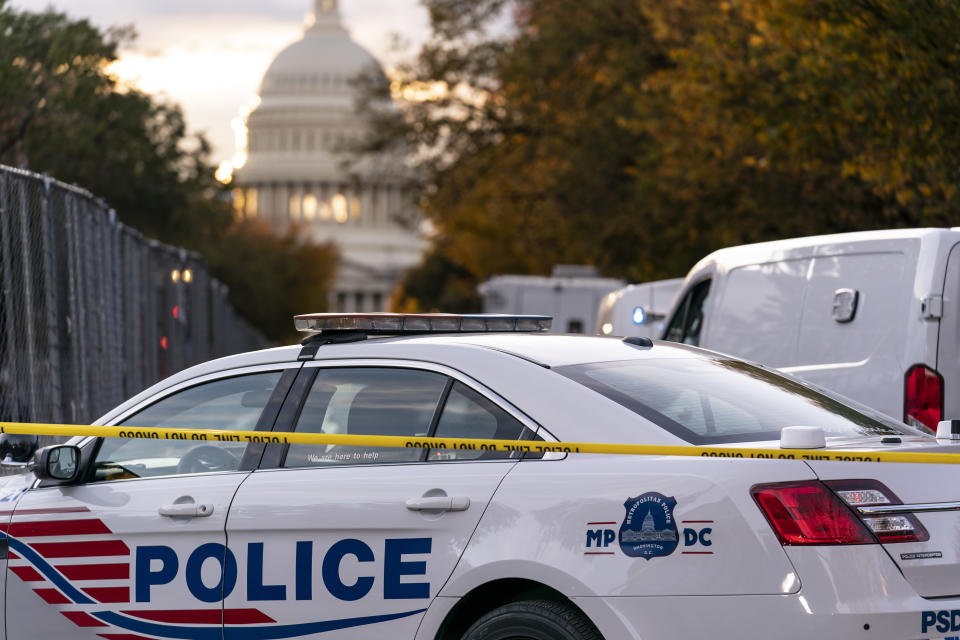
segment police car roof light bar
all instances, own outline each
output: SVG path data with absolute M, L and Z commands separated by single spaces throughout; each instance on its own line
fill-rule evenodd
M 553 317 L 536 315 L 476 314 L 465 315 L 437 313 L 419 314 L 379 313 L 323 313 L 298 315 L 293 318 L 297 331 L 316 333 L 358 332 L 368 335 L 440 334 L 475 332 L 544 332 L 550 329 Z

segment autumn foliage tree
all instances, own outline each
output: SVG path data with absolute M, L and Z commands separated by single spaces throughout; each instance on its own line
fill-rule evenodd
M 462 0 L 426 0 L 434 35 L 415 60 L 401 70 L 392 90 L 403 100 L 401 117 L 379 117 L 376 129 L 383 140 L 400 140 L 413 147 L 422 207 L 437 230 L 433 259 L 407 280 L 419 293 L 406 297 L 424 309 L 438 305 L 448 281 L 463 289 L 464 273 L 476 281 L 501 272 L 545 273 L 557 262 L 590 262 L 610 274 L 637 280 L 682 275 L 702 255 L 721 246 L 801 235 L 888 227 L 956 224 L 960 210 L 955 175 L 960 162 L 960 4 L 948 0 Z M 436 269 L 446 263 L 457 278 Z
M 230 225 L 219 240 L 207 244 L 203 255 L 221 279 L 231 284 L 230 299 L 237 309 L 241 309 L 250 322 L 275 339 L 293 343 L 299 339 L 292 321 L 293 315 L 326 309 L 326 296 L 335 275 L 337 255 L 333 247 L 304 242 L 298 229 L 293 227 L 281 235 L 276 234 L 267 224 L 256 220 Z
M 952 2 L 906 2 L 898 0 L 758 0 L 750 2 L 690 2 L 687 7 L 696 12 L 695 30 L 670 51 L 676 67 L 651 79 L 653 97 L 648 103 L 670 106 L 674 117 L 658 121 L 646 118 L 643 100 L 631 125 L 654 136 L 659 154 L 649 168 L 660 190 L 693 226 L 710 214 L 703 203 L 711 203 L 725 215 L 712 226 L 718 245 L 798 235 L 903 226 L 950 225 L 960 211 L 954 177 L 960 154 L 960 49 L 952 33 L 960 24 L 960 6 Z M 666 31 L 680 34 L 689 23 L 661 11 L 659 17 Z

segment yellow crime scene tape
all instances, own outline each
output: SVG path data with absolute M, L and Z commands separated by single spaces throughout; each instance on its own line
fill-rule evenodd
M 448 438 L 416 438 L 388 436 L 225 430 L 177 429 L 166 428 L 44 424 L 0 422 L 0 433 L 23 435 L 83 436 L 225 442 L 277 443 L 315 445 L 341 445 L 363 447 L 379 447 L 543 453 L 550 452 L 627 455 L 671 456 L 758 459 L 819 460 L 829 461 L 946 464 L 960 464 L 960 453 L 932 453 L 789 449 L 645 445 L 627 444 Z

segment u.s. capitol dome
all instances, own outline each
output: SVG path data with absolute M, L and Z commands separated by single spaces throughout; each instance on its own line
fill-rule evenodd
M 405 189 L 402 157 L 365 157 L 359 163 L 349 149 L 364 136 L 368 124 L 357 112 L 357 77 L 383 78 L 383 71 L 375 58 L 353 40 L 343 25 L 337 0 L 315 0 L 314 14 L 300 39 L 283 49 L 272 62 L 261 81 L 258 104 L 247 118 L 247 161 L 235 174 L 234 202 L 239 217 L 265 220 L 279 233 L 294 225 L 316 242 L 335 242 L 341 253 L 340 269 L 331 296 L 330 309 L 344 311 L 376 311 L 385 309 L 391 292 L 403 271 L 419 262 L 425 242 L 416 228 L 417 213 Z

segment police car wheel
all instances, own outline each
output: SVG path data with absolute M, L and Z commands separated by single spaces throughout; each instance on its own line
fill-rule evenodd
M 470 626 L 461 640 L 602 640 L 602 636 L 590 621 L 583 614 L 569 606 L 557 602 L 536 600 L 516 602 L 499 607 L 487 613 Z

